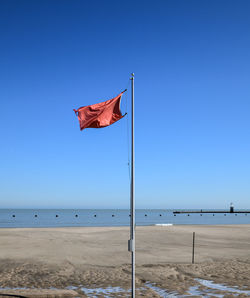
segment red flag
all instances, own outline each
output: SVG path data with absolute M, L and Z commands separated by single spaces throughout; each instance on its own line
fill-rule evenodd
M 74 109 L 75 112 L 79 120 L 80 126 L 80 130 L 82 130 L 86 128 L 99 128 L 108 126 L 119 120 L 125 116 L 127 114 L 123 115 L 122 116 L 120 109 L 120 102 L 122 95 L 126 90 L 124 90 L 124 91 L 114 98 L 103 102 L 92 105 L 81 107 L 80 108 L 76 110 Z

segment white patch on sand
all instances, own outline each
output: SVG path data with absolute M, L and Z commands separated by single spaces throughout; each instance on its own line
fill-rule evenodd
M 176 293 L 167 292 L 167 291 L 156 286 L 148 282 L 146 282 L 145 285 L 146 286 L 152 290 L 156 293 L 161 297 L 165 298 L 166 297 L 170 298 L 181 297 Z
M 186 295 L 182 297 L 195 296 L 212 297 L 216 297 L 221 298 L 225 296 L 222 294 L 216 294 L 211 292 L 211 289 L 201 290 L 199 290 L 199 284 L 198 286 L 194 286 L 190 287 L 188 291 L 190 295 Z
M 212 281 L 200 279 L 194 279 L 197 281 L 202 285 L 208 288 L 214 289 L 217 290 L 229 292 L 233 293 L 242 294 L 246 294 L 250 295 L 250 291 L 248 290 L 241 290 L 236 287 L 230 287 L 220 284 L 215 283 Z
M 81 287 L 81 289 L 84 293 L 85 294 L 89 297 L 94 298 L 99 296 L 96 295 L 103 295 L 105 297 L 110 297 L 107 295 L 112 294 L 116 294 L 117 297 L 119 297 L 119 293 L 129 292 L 129 291 L 124 289 L 120 287 L 116 287 L 98 288 L 87 288 Z
M 139 290 L 145 291 L 147 287 L 163 298 L 189 297 L 196 296 L 211 297 L 215 297 L 222 298 L 226 294 L 234 293 L 237 297 L 240 294 L 245 294 L 250 296 L 250 290 L 241 290 L 236 287 L 230 287 L 220 284 L 214 283 L 213 281 L 200 279 L 195 279 L 198 283 L 207 289 L 200 289 L 200 285 L 192 286 L 190 287 L 187 295 L 181 295 L 175 292 L 169 292 L 166 290 L 156 286 L 156 285 L 149 282 L 145 282 L 145 287 L 135 289 L 141 291 Z M 111 286 L 104 288 L 86 288 L 81 286 L 78 287 L 72 286 L 65 287 L 69 290 L 75 290 L 80 288 L 83 293 L 88 297 L 92 298 L 96 298 L 100 297 L 100 295 L 106 298 L 110 298 L 110 295 L 117 297 L 124 296 L 121 294 L 128 293 L 128 294 L 132 291 L 129 289 L 127 290 L 123 288 L 119 287 L 111 287 Z M 29 288 L 21 287 L 12 288 L 6 287 L 0 287 L 0 290 L 29 290 Z M 222 291 L 225 292 L 220 294 L 215 291 Z M 51 287 L 50 289 L 58 290 L 55 288 Z

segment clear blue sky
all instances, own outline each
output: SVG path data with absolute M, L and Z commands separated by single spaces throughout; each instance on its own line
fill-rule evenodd
M 135 72 L 136 142 L 136 208 L 226 208 L 232 200 L 237 208 L 250 208 L 250 13 L 250 1 L 204 1 L 181 0 L 165 1 L 49 1 L 1 0 L 0 5 L 0 132 L 1 136 L 0 157 L 0 208 L 129 208 L 128 148 L 127 127 L 129 118 L 125 118 L 107 128 L 81 130 L 72 108 L 96 103 L 113 97 L 126 87 L 131 72 Z M 128 92 L 123 98 L 122 106 L 123 112 L 130 108 L 130 97 Z

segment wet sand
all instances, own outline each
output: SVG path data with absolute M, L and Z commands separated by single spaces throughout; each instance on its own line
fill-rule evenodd
M 18 293 L 24 297 L 87 297 L 86 293 L 79 288 L 93 288 L 120 287 L 124 290 L 119 297 L 129 297 L 127 291 L 130 287 L 130 254 L 127 250 L 127 241 L 129 237 L 129 227 L 83 227 L 81 228 L 46 228 L 12 229 L 0 229 L 0 287 L 5 289 L 0 291 L 0 295 Z M 136 286 L 141 289 L 137 291 L 137 297 L 160 297 L 159 293 L 146 285 L 150 284 L 169 291 L 181 294 L 188 294 L 190 287 L 195 286 L 202 290 L 204 286 L 200 285 L 197 278 L 211 281 L 232 287 L 236 286 L 242 290 L 250 290 L 250 225 L 204 226 L 192 225 L 194 226 L 153 226 L 136 228 Z M 192 256 L 192 232 L 196 232 L 195 255 L 195 264 L 191 264 Z M 217 289 L 216 294 L 222 293 L 225 297 L 234 297 L 230 291 L 224 292 Z M 109 297 L 118 297 L 117 293 L 112 293 Z M 68 286 L 76 286 L 67 291 Z M 24 288 L 16 291 L 12 288 Z M 242 293 L 242 297 L 250 295 Z

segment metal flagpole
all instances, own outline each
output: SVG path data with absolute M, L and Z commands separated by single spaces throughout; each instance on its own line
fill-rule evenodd
M 128 247 L 131 254 L 132 271 L 131 274 L 131 298 L 135 298 L 135 211 L 134 192 L 135 188 L 134 177 L 134 128 L 134 73 L 132 73 L 131 76 L 131 174 L 130 195 L 130 238 Z

